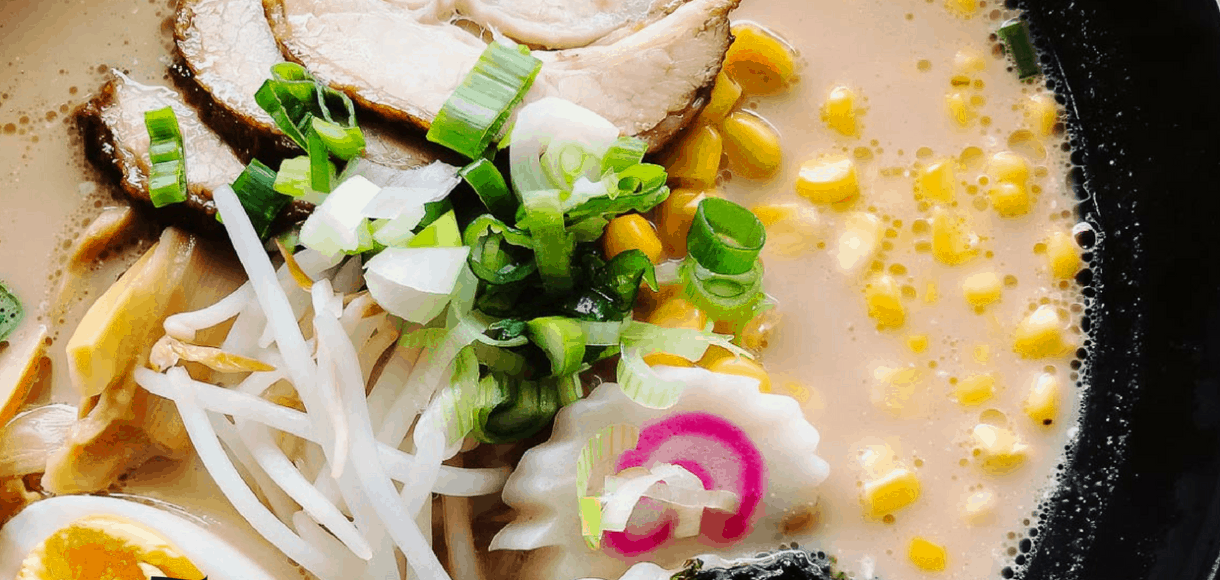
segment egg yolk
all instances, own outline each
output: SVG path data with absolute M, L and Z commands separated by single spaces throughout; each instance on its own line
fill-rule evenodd
M 109 516 L 90 516 L 79 520 L 57 531 L 45 540 L 28 555 L 16 580 L 148 580 L 153 576 L 163 576 L 185 580 L 200 580 L 205 575 L 174 547 L 156 533 L 125 519 Z

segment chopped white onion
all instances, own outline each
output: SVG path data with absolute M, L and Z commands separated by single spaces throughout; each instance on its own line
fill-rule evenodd
M 362 260 L 360 255 L 355 255 L 348 258 L 332 277 L 331 283 L 335 291 L 343 294 L 354 293 L 360 290 L 363 285 L 362 268 Z
M 587 152 L 600 158 L 620 135 L 619 129 L 611 122 L 591 111 L 564 99 L 548 97 L 526 105 L 519 110 L 511 135 L 510 161 L 512 182 L 516 191 L 522 194 L 555 189 L 542 166 L 541 156 L 548 147 L 564 143 L 574 143 L 579 145 Z
M 388 248 L 370 260 L 366 266 L 365 278 L 370 292 L 380 305 L 392 314 L 413 322 L 425 323 L 439 315 L 448 302 L 466 262 L 469 252 L 469 247 L 437 247 L 433 248 Z
M 361 176 L 354 176 L 338 185 L 327 197 L 326 201 L 308 217 L 301 228 L 300 237 L 301 244 L 328 256 L 334 256 L 358 250 L 367 239 L 362 240 L 362 233 L 367 235 L 365 219 L 362 210 L 382 189 Z

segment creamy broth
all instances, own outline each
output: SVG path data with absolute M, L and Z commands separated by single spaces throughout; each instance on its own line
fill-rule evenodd
M 70 115 L 102 85 L 111 66 L 153 83 L 169 84 L 167 69 L 172 39 L 165 22 L 174 14 L 170 3 L 125 0 L 101 4 L 89 2 L 6 2 L 0 6 L 0 98 L 0 194 L 0 278 L 22 299 L 27 311 L 22 328 L 9 340 L 15 343 L 45 323 L 51 333 L 46 354 L 51 360 L 50 388 L 34 392 L 30 403 L 61 402 L 77 405 L 79 397 L 62 370 L 66 362 L 63 346 L 86 309 L 155 239 L 145 227 L 134 227 L 126 242 L 106 254 L 107 259 L 91 268 L 92 275 L 69 281 L 71 288 L 61 294 L 68 249 L 85 227 L 106 208 L 128 204 L 108 176 L 95 169 L 84 157 L 83 148 Z M 299 570 L 258 535 L 232 507 L 197 461 L 171 462 L 156 459 L 135 472 L 121 485 L 124 494 L 189 515 L 203 526 L 214 530 L 283 579 L 299 576 Z
M 991 578 L 1010 565 L 1069 443 L 1079 397 L 1071 356 L 1029 360 L 1012 353 L 1012 328 L 1043 299 L 1068 310 L 1078 321 L 1081 299 L 1073 284 L 1061 289 L 1046 273 L 1046 257 L 1033 251 L 1051 232 L 1072 231 L 1075 201 L 1064 182 L 1066 155 L 1055 138 L 1044 141 L 1046 158 L 1030 159 L 1031 183 L 1042 190 L 1028 216 L 1006 221 L 986 205 L 981 162 L 957 173 L 978 192 L 958 187 L 958 209 L 970 216 L 987 254 L 954 268 L 939 264 L 917 247 L 916 220 L 928 218 L 911 192 L 915 167 L 977 146 L 986 156 L 1008 149 L 1009 134 L 1028 125 L 1022 103 L 1042 87 L 1020 81 L 994 53 L 990 32 L 1009 15 L 999 2 L 987 2 L 969 20 L 952 15 L 940 0 L 744 0 L 733 19 L 756 22 L 781 34 L 800 53 L 800 81 L 784 96 L 752 98 L 745 104 L 779 129 L 785 158 L 778 175 L 762 181 L 733 177 L 722 188 L 727 197 L 748 207 L 776 203 L 806 204 L 793 190 L 802 161 L 826 154 L 849 155 L 860 170 L 862 198 L 847 208 L 818 207 L 809 247 L 794 253 L 766 252 L 767 291 L 778 299 L 783 320 L 763 358 L 777 391 L 794 395 L 823 437 L 818 453 L 831 463 L 831 477 L 822 487 L 816 522 L 799 536 L 805 546 L 828 550 L 855 577 L 906 578 L 922 574 L 906 556 L 911 539 L 919 536 L 945 546 L 949 563 L 941 578 Z M 148 244 L 142 240 L 114 254 L 87 283 L 76 286 L 66 308 L 56 307 L 65 251 L 84 226 L 105 207 L 125 203 L 107 178 L 87 163 L 69 116 L 103 81 L 108 65 L 129 71 L 140 80 L 168 84 L 171 7 L 159 1 L 122 0 L 99 5 L 87 2 L 6 2 L 0 8 L 0 172 L 0 276 L 27 305 L 27 320 L 14 341 L 44 323 L 52 329 L 51 368 L 63 368 L 63 344 L 86 307 Z M 180 506 L 210 524 L 285 578 L 298 572 L 253 532 L 194 461 L 178 465 L 157 461 L 131 475 L 123 491 Z M 884 270 L 900 264 L 908 272 L 894 277 L 916 291 L 905 303 L 908 318 L 898 330 L 877 330 L 862 296 L 870 265 L 850 274 L 840 271 L 833 253 L 850 212 L 873 213 L 897 233 L 881 260 Z M 917 474 L 923 487 L 919 499 L 887 521 L 865 519 L 858 497 L 867 475 L 860 453 L 881 443 L 890 446 L 898 463 Z M 985 475 L 971 459 L 970 430 L 992 409 L 1032 448 L 1029 460 L 1017 472 L 1001 476 Z M 983 54 L 987 69 L 974 75 L 984 88 L 964 91 L 984 100 L 969 128 L 956 127 L 945 110 L 956 53 L 965 48 Z M 843 85 L 855 91 L 865 111 L 859 138 L 845 138 L 827 129 L 819 110 L 832 87 Z M 1021 408 L 1033 377 L 1051 371 L 1065 387 L 1059 418 L 1049 428 L 1032 424 Z M 882 368 L 919 368 L 921 389 L 898 416 L 873 401 Z M 965 277 L 986 270 L 1015 278 L 999 302 L 976 314 L 963 300 L 960 287 Z M 950 398 L 951 381 L 988 371 L 998 378 L 995 398 L 967 409 Z M 981 489 L 995 494 L 994 512 L 984 524 L 968 525 L 960 514 L 962 501 Z M 35 400 L 77 403 L 66 373 L 52 373 L 52 389 Z M 908 336 L 928 335 L 929 347 L 917 355 L 907 345 Z M 928 283 L 936 284 L 938 299 L 928 301 Z
M 1009 134 L 1028 126 L 1023 103 L 1042 87 L 1018 81 L 1007 60 L 993 56 L 990 32 L 1011 15 L 998 3 L 989 3 L 968 20 L 956 17 L 938 0 L 879 0 L 844 2 L 744 2 L 735 17 L 767 25 L 794 45 L 804 64 L 800 81 L 788 96 L 756 98 L 748 104 L 778 128 L 786 157 L 777 177 L 763 182 L 734 178 L 723 188 L 729 198 L 749 206 L 770 203 L 808 204 L 792 190 L 802 161 L 822 154 L 840 153 L 857 159 L 862 199 L 843 211 L 821 206 L 814 240 L 826 243 L 789 257 L 767 252 L 767 291 L 778 299 L 783 320 L 763 357 L 776 389 L 804 399 L 807 416 L 823 435 L 818 452 L 832 464 L 831 477 L 823 486 L 816 543 L 861 577 L 903 578 L 921 573 L 906 556 L 912 537 L 924 537 L 948 549 L 947 578 L 995 577 L 1011 563 L 1062 458 L 1079 401 L 1071 355 L 1048 359 L 1021 359 L 1012 349 L 1012 328 L 1045 298 L 1079 316 L 1081 300 L 1074 283 L 1063 288 L 1047 274 L 1046 257 L 1033 251 L 1051 232 L 1070 232 L 1075 222 L 1073 193 L 1065 186 L 1066 156 L 1055 137 L 1045 141 L 1046 158 L 1028 160 L 1040 193 L 1028 216 L 1004 219 L 983 202 L 987 187 L 979 185 L 982 163 L 958 171 L 957 179 L 977 188 L 972 194 L 959 183 L 957 207 L 969 215 L 986 254 L 959 266 L 944 266 L 916 247 L 915 220 L 928 220 L 912 192 L 914 168 L 977 146 L 987 155 L 1008 149 Z M 882 331 L 868 314 L 862 290 L 869 277 L 869 264 L 856 273 L 842 273 L 833 254 L 848 215 L 859 210 L 879 216 L 897 235 L 880 261 L 888 274 L 895 264 L 907 270 L 895 280 L 916 290 L 902 328 Z M 900 465 L 917 473 L 922 485 L 921 497 L 889 522 L 864 519 L 858 500 L 861 482 L 871 479 L 861 465 L 860 451 L 880 443 L 889 445 Z M 992 409 L 1003 412 L 1010 427 L 1033 448 L 1029 462 L 1016 472 L 1000 476 L 985 475 L 971 460 L 970 430 Z M 984 89 L 965 91 L 986 101 L 977 114 L 991 119 L 989 127 L 976 120 L 964 129 L 951 120 L 945 105 L 957 52 L 966 48 L 984 56 L 987 68 L 974 76 Z M 859 138 L 846 138 L 828 129 L 818 112 L 829 91 L 843 84 L 867 100 Z M 1022 402 L 1036 376 L 1050 368 L 1066 389 L 1060 417 L 1051 427 L 1036 426 L 1022 411 Z M 879 368 L 906 368 L 918 368 L 923 378 L 900 418 L 872 401 Z M 977 315 L 962 297 L 961 283 L 967 276 L 986 271 L 1015 278 L 1015 285 L 1004 285 L 1001 300 Z M 952 400 L 950 378 L 961 380 L 975 373 L 995 373 L 997 396 L 977 407 L 963 407 Z M 965 498 L 982 489 L 994 493 L 995 511 L 986 523 L 970 526 L 960 514 Z M 928 335 L 928 350 L 915 355 L 905 342 L 910 335 Z M 935 283 L 939 297 L 928 303 L 928 283 Z M 856 158 L 858 146 L 870 150 L 871 161 Z

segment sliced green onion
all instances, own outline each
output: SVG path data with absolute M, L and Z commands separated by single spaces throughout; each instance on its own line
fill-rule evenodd
M 552 142 L 545 150 L 540 159 L 544 173 L 553 185 L 565 191 L 570 191 L 577 179 L 598 170 L 600 166 L 599 159 L 594 155 L 586 151 L 583 145 L 573 142 Z
M 706 312 L 713 320 L 736 321 L 749 315 L 757 304 L 765 296 L 762 291 L 763 269 L 761 260 L 755 260 L 751 270 L 742 274 L 732 275 L 718 274 L 707 269 L 689 256 L 681 269 L 686 297 L 698 308 Z
M 580 325 L 585 336 L 585 342 L 587 346 L 611 346 L 620 344 L 622 332 L 627 321 L 608 321 L 604 322 L 594 321 L 580 321 Z
M 634 249 L 619 253 L 606 264 L 603 278 L 597 282 L 598 286 L 610 292 L 630 305 L 634 303 L 634 297 L 641 283 L 646 283 L 652 291 L 656 291 L 658 287 L 655 275 L 655 268 L 647 256 L 640 250 Z
M 766 241 L 765 228 L 755 215 L 747 209 L 730 201 L 717 198 L 707 198 L 699 203 L 687 239 L 689 256 L 711 272 L 724 275 L 740 275 L 751 271 Z
M 448 334 L 446 329 L 438 327 L 428 327 L 419 329 L 409 333 L 403 334 L 398 343 L 401 346 L 405 348 L 423 348 L 434 349 L 440 345 Z
M 0 282 L 0 341 L 6 340 L 20 324 L 24 316 L 24 308 L 21 302 L 7 287 L 4 283 Z
M 272 117 L 278 127 L 302 149 L 309 150 L 308 135 L 311 130 L 316 130 L 323 134 L 323 140 L 329 150 L 342 159 L 350 159 L 362 149 L 364 140 L 357 127 L 354 104 L 346 95 L 318 82 L 306 69 L 299 64 L 284 62 L 271 66 L 271 79 L 265 81 L 255 95 L 256 102 Z M 313 122 L 316 117 L 325 123 L 317 128 Z
M 481 434 L 480 440 L 489 443 L 507 443 L 521 440 L 536 434 L 551 421 L 559 407 L 559 398 L 557 386 L 553 380 L 535 381 L 514 380 L 494 372 L 490 377 L 495 377 L 508 392 L 507 400 L 490 413 Z
M 337 123 L 314 117 L 311 123 L 311 128 L 319 137 L 330 153 L 343 160 L 350 160 L 362 152 L 365 146 L 365 140 L 359 127 L 353 126 L 344 127 Z
M 556 377 L 556 387 L 560 406 L 566 406 L 575 402 L 583 398 L 584 394 L 582 382 L 579 373 L 560 377 Z
M 298 156 L 300 157 L 286 159 L 281 162 L 274 186 L 275 191 L 291 197 L 303 197 L 311 191 L 311 165 L 309 156 Z
M 480 363 L 492 371 L 507 374 L 511 376 L 519 376 L 524 374 L 529 366 L 526 357 L 506 349 L 489 345 L 482 342 L 475 342 L 472 346 L 476 353 Z
M 567 220 L 572 223 L 576 223 L 592 217 L 612 218 L 622 214 L 631 212 L 642 213 L 650 210 L 662 202 L 669 196 L 670 190 L 664 184 L 662 176 L 662 182 L 658 187 L 651 189 L 641 189 L 640 193 L 635 194 L 625 193 L 621 189 L 615 198 L 608 195 L 593 198 L 566 210 Z M 635 181 L 629 179 L 625 185 L 634 186 Z
M 1024 79 L 1038 75 L 1041 71 L 1036 52 L 1031 41 L 1026 23 L 1019 19 L 1013 19 L 1006 22 L 998 29 L 997 33 L 1008 53 L 1012 56 L 1017 68 L 1019 78 Z
M 560 315 L 533 319 L 526 323 L 527 327 L 526 332 L 531 342 L 540 347 L 547 355 L 551 363 L 551 376 L 571 375 L 579 370 L 585 354 L 586 338 L 580 322 Z
M 644 156 L 647 151 L 647 145 L 643 140 L 633 137 L 620 137 L 608 150 L 602 158 L 601 169 L 603 173 L 608 172 L 617 173 L 635 165 L 641 164 Z
M 519 104 L 540 70 L 542 62 L 531 55 L 527 47 L 520 45 L 510 46 L 497 41 L 490 43 L 464 81 L 447 100 L 433 121 L 427 135 L 428 140 L 447 147 L 472 159 L 479 157 L 496 138 L 515 106 Z
M 533 293 L 536 289 L 523 283 L 501 285 L 489 284 L 481 284 L 475 305 L 478 310 L 491 316 L 504 317 L 519 316 L 522 312 L 519 306 L 522 297 L 528 291 Z
M 307 150 L 310 163 L 310 187 L 318 192 L 329 193 L 332 189 L 332 185 L 335 175 L 335 167 L 331 162 L 324 142 L 319 134 L 314 131 L 309 131 L 307 139 Z
M 637 195 L 657 190 L 665 184 L 667 179 L 667 174 L 664 168 L 660 165 L 640 163 L 624 169 L 617 173 L 619 195 Z
M 473 273 L 482 280 L 490 284 L 501 285 L 521 281 L 538 270 L 532 250 L 532 242 L 528 235 L 512 228 L 487 215 L 478 217 L 467 229 L 464 238 L 464 244 L 471 247 L 469 264 Z
M 628 398 L 648 408 L 661 409 L 671 407 L 676 403 L 686 385 L 679 381 L 670 381 L 663 379 L 643 360 L 641 350 L 632 348 L 624 348 L 616 370 L 616 376 L 622 391 Z
M 508 341 L 525 337 L 527 326 L 526 322 L 518 319 L 505 319 L 490 324 L 484 334 L 491 338 L 502 341 Z
M 536 263 L 546 291 L 552 294 L 569 291 L 573 286 L 571 258 L 575 248 L 575 238 L 565 230 L 564 218 L 558 193 L 552 190 L 532 192 L 523 199 L 530 230 Z
M 586 243 L 595 241 L 601 238 L 607 225 L 609 224 L 609 220 L 601 216 L 591 216 L 568 226 L 567 231 L 574 237 L 576 242 L 581 243 Z
M 644 355 L 659 352 L 666 352 L 690 360 L 700 360 L 709 346 L 718 346 L 744 358 L 754 358 L 749 352 L 732 343 L 733 336 L 718 334 L 702 330 L 682 328 L 669 328 L 639 321 L 631 320 L 624 325 L 620 334 L 621 344 L 626 348 L 635 349 Z
M 622 454 L 635 448 L 639 441 L 640 434 L 639 427 L 626 423 L 621 423 L 608 426 L 600 430 L 586 442 L 577 458 L 576 482 L 576 493 L 579 503 L 579 510 L 582 526 L 582 533 L 590 549 L 599 549 L 602 535 L 601 514 L 601 504 L 598 498 L 589 495 L 591 481 L 601 481 L 603 477 L 617 473 L 617 460 Z
M 407 242 L 407 247 L 413 248 L 436 247 L 458 247 L 463 246 L 457 223 L 455 214 L 453 210 L 449 210 L 422 230 Z
M 172 108 L 167 106 L 161 109 L 146 112 L 144 118 L 145 124 L 150 140 L 150 150 L 149 198 L 154 207 L 161 207 L 187 200 L 187 191 L 184 143 L 177 117 Z
M 276 173 L 258 160 L 252 160 L 242 173 L 233 183 L 232 187 L 260 237 L 265 238 L 269 233 L 271 226 L 279 212 L 291 201 L 289 197 L 276 192 L 274 188 Z
M 485 158 L 478 158 L 458 172 L 460 176 L 469 183 L 485 206 L 493 215 L 503 220 L 514 220 L 520 203 L 510 190 L 502 174 L 492 161 Z

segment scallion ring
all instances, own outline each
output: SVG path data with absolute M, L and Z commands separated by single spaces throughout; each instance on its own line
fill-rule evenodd
M 752 212 L 733 202 L 717 198 L 707 198 L 699 203 L 687 239 L 689 255 L 703 267 L 716 274 L 731 276 L 745 274 L 751 271 L 766 241 L 766 232 L 764 226 Z

